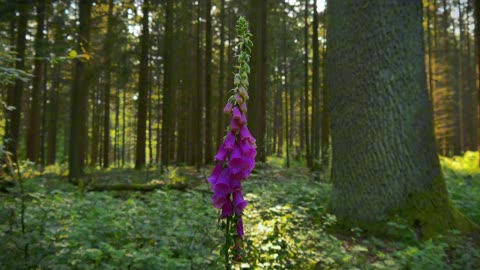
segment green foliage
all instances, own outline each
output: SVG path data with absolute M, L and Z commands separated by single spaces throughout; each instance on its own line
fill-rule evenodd
M 223 269 L 221 251 L 223 229 L 211 225 L 218 213 L 210 206 L 210 193 L 206 182 L 186 191 L 160 190 L 148 193 L 103 192 L 83 193 L 60 177 L 31 172 L 30 168 L 22 171 L 36 177 L 24 182 L 26 206 L 25 216 L 26 230 L 22 235 L 20 223 L 20 200 L 18 196 L 3 194 L 0 209 L 0 262 L 3 269 Z M 319 269 L 480 269 L 480 250 L 478 244 L 478 235 L 462 236 L 455 232 L 423 242 L 416 240 L 414 232 L 399 219 L 389 223 L 389 229 L 403 236 L 396 240 L 365 236 L 360 228 L 351 228 L 352 234 L 348 236 L 332 234 L 328 228 L 336 223 L 336 218 L 325 211 L 331 188 L 330 184 L 310 180 L 312 176 L 299 168 L 284 170 L 282 160 L 275 159 L 255 171 L 250 181 L 245 182 L 245 196 L 251 205 L 245 209 L 245 237 L 243 245 L 245 252 L 242 262 L 237 262 L 235 266 L 256 269 L 311 269 L 315 266 Z M 446 179 L 455 205 L 478 223 L 480 190 L 479 175 L 466 173 L 458 168 L 449 167 L 450 160 L 444 159 Z M 162 175 L 157 175 L 152 170 L 151 177 L 173 181 L 198 181 L 186 168 L 171 167 Z M 144 171 L 129 175 L 126 170 L 112 170 L 108 172 L 97 172 L 96 181 L 109 177 L 120 183 L 126 178 L 143 180 Z M 65 172 L 62 167 L 55 166 L 48 169 L 48 173 Z M 28 258 L 25 262 L 24 243 L 29 243 Z

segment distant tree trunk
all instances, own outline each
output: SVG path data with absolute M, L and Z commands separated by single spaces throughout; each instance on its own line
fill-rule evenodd
M 225 80 L 224 69 L 225 69 L 224 65 L 225 59 L 224 61 L 225 55 L 224 49 L 225 37 L 225 0 L 221 0 L 220 5 L 220 41 L 219 52 L 220 56 L 219 67 L 219 76 L 218 81 L 219 97 L 217 109 L 217 123 L 216 146 L 220 146 L 222 139 L 222 135 L 225 128 L 226 123 L 224 119 L 225 119 L 223 112 L 223 107 L 226 102 L 225 98 L 225 94 L 224 94 L 227 89 L 225 89 Z
M 69 164 L 69 178 L 71 181 L 80 177 L 83 173 L 87 135 L 87 123 L 88 83 L 88 78 L 86 78 L 86 70 L 87 68 L 84 60 L 78 58 L 74 60 L 75 68 L 74 79 L 71 96 L 71 112 L 70 131 Z M 77 51 L 82 53 L 84 51 L 89 52 L 90 44 L 90 20 L 92 1 L 90 0 L 79 0 L 79 28 L 77 44 Z
M 346 0 L 328 2 L 328 46 L 327 63 L 330 92 L 333 146 L 332 195 L 329 210 L 338 217 L 339 224 L 362 227 L 370 233 L 385 233 L 385 222 L 395 214 L 405 219 L 412 228 L 419 230 L 428 238 L 451 229 L 470 231 L 478 228 L 454 208 L 448 196 L 435 145 L 431 106 L 428 97 L 425 70 L 422 18 L 422 7 L 419 2 L 398 0 Z M 364 33 L 379 33 L 372 36 Z M 363 49 L 357 50 L 360 43 Z
M 6 149 L 16 157 L 20 130 L 20 123 L 21 119 L 23 90 L 24 82 L 16 78 L 14 87 L 10 87 L 8 90 L 7 104 L 16 108 L 6 114 L 9 121 L 7 132 L 5 137 L 6 141 L 5 140 Z M 18 11 L 19 13 L 17 25 L 17 32 L 16 49 L 15 47 L 17 61 L 15 63 L 15 68 L 21 70 L 25 70 L 25 58 L 26 42 L 27 26 L 29 14 L 28 9 L 29 9 L 28 0 L 18 1 Z
M 325 43 L 322 47 L 323 48 L 322 57 L 323 61 L 322 66 L 322 74 L 323 84 L 322 88 L 323 92 L 322 103 L 323 101 L 322 107 L 323 109 L 321 123 L 322 121 L 321 132 L 321 168 L 328 169 L 329 162 L 330 158 L 329 156 L 330 142 L 330 125 L 329 100 L 328 90 L 327 75 L 328 70 L 326 67 L 327 49 Z M 326 38 L 327 25 L 326 16 L 326 10 L 324 16 L 324 23 L 323 21 L 324 29 L 324 41 Z
M 320 76 L 319 67 L 320 69 L 319 60 L 319 44 L 318 40 L 319 22 L 317 8 L 317 0 L 314 0 L 313 7 L 313 23 L 312 48 L 313 52 L 312 67 L 312 127 L 312 158 L 317 160 L 320 156 L 320 127 L 319 123 L 320 115 Z
M 113 45 L 113 4 L 114 6 L 113 0 L 109 0 L 108 14 L 107 21 L 107 32 L 105 37 L 104 48 L 104 55 L 105 59 L 104 66 L 105 77 L 104 100 L 103 129 L 103 168 L 108 168 L 110 163 L 109 162 L 110 140 L 110 104 L 111 72 L 111 65 Z
M 308 49 L 309 39 L 309 27 L 308 23 L 309 13 L 308 4 L 309 0 L 305 0 L 304 21 L 304 89 L 305 109 L 304 113 L 305 133 L 305 140 L 306 158 L 307 166 L 312 169 L 313 164 L 311 154 L 311 136 L 309 126 L 310 126 L 309 115 L 309 104 L 310 106 L 309 97 L 309 65 L 308 63 L 309 59 L 308 55 L 309 51 Z
M 251 18 L 253 41 L 254 46 L 252 50 L 251 73 L 250 105 L 248 113 L 249 119 L 249 127 L 252 133 L 257 138 L 257 155 L 256 159 L 261 162 L 266 162 L 265 143 L 266 121 L 266 95 L 268 79 L 267 54 L 268 35 L 267 28 L 268 0 L 250 0 Z
M 43 70 L 45 66 L 45 62 L 43 59 L 45 55 L 44 29 L 45 23 L 45 0 L 38 0 L 36 5 L 37 15 L 37 25 L 35 37 L 35 45 L 34 43 L 35 50 L 34 73 L 31 101 L 29 124 L 27 135 L 26 149 L 27 159 L 33 162 L 37 162 L 38 160 L 40 149 L 40 137 L 41 115 L 41 95 L 43 86 L 44 74 Z
M 212 146 L 212 138 L 213 134 L 212 129 L 212 96 L 211 70 L 212 52 L 212 28 L 211 5 L 211 0 L 205 0 L 206 27 L 205 34 L 206 43 L 205 46 L 205 114 L 205 145 L 204 160 L 207 165 L 213 161 Z
M 475 14 L 475 32 L 476 64 L 477 86 L 477 121 L 477 145 L 479 154 L 480 156 L 480 0 L 475 0 L 474 6 L 475 10 L 474 12 Z M 479 159 L 479 167 L 480 165 L 480 157 Z
M 50 104 L 49 102 L 48 121 L 47 144 L 48 144 L 47 157 L 47 165 L 51 165 L 55 164 L 56 160 L 57 136 L 58 115 L 59 111 L 59 97 L 61 74 L 61 63 L 55 63 L 53 70 L 53 77 L 52 86 L 50 90 Z M 62 34 L 60 25 L 56 25 L 55 36 L 55 40 L 60 43 L 62 38 Z
M 150 5 L 149 0 L 144 0 L 142 7 L 143 16 L 142 21 L 141 51 L 140 65 L 139 78 L 138 103 L 137 126 L 136 153 L 135 168 L 140 169 L 145 166 L 146 131 L 147 113 L 149 84 L 148 81 L 148 65 L 149 61 L 148 57 L 149 51 L 149 15 Z
M 200 21 L 201 13 L 201 6 L 198 2 L 197 9 L 197 15 L 196 38 L 196 100 L 196 104 L 194 112 L 196 114 L 195 129 L 195 133 L 196 143 L 194 144 L 195 150 L 195 163 L 198 170 L 200 167 L 203 163 L 202 158 L 203 139 L 202 132 L 203 109 L 202 88 L 202 71 L 201 67 L 202 59 L 201 53 L 202 51 L 201 40 L 202 42 L 201 31 L 201 19 Z
M 161 161 L 162 167 L 168 165 L 171 154 L 170 151 L 171 147 L 173 130 L 172 121 L 173 114 L 172 99 L 173 95 L 172 82 L 172 62 L 171 53 L 173 46 L 173 0 L 165 0 L 165 14 L 166 12 L 164 47 L 164 70 L 163 93 L 162 134 L 162 146 Z
M 426 31 L 427 40 L 428 60 L 428 83 L 429 97 L 432 103 L 433 103 L 433 89 L 434 91 L 433 82 L 433 61 L 432 56 L 433 58 L 432 47 L 432 36 L 430 27 L 431 23 L 432 12 L 431 11 L 431 2 L 437 0 L 428 0 L 428 5 L 426 13 L 427 21 L 427 33 Z

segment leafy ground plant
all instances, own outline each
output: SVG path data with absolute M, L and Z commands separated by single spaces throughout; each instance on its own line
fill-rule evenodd
M 127 171 L 93 172 L 90 177 L 99 181 L 132 181 L 137 178 L 141 181 L 150 181 L 155 178 L 171 181 L 187 181 L 189 188 L 183 191 L 172 189 L 161 189 L 150 192 L 87 192 L 67 183 L 66 179 L 52 174 L 37 173 L 33 178 L 24 180 L 26 210 L 25 215 L 25 234 L 22 234 L 19 216 L 20 200 L 11 193 L 1 193 L 0 218 L 0 269 L 224 269 L 223 258 L 219 252 L 224 233 L 210 224 L 217 218 L 217 212 L 210 204 L 209 183 L 205 180 L 199 181 L 192 168 L 183 167 L 171 168 L 164 174 L 150 171 L 150 179 L 145 179 L 145 173 L 136 172 L 129 175 Z M 330 184 L 318 181 L 301 167 L 284 169 L 281 161 L 274 159 L 253 171 L 250 181 L 244 183 L 245 197 L 251 205 L 244 210 L 245 226 L 244 248 L 246 253 L 242 261 L 231 265 L 235 269 L 480 269 L 479 237 L 475 235 L 462 236 L 455 232 L 423 242 L 415 240 L 415 231 L 406 229 L 401 220 L 391 224 L 392 230 L 401 231 L 401 238 L 394 240 L 365 236 L 359 228 L 352 228 L 352 234 L 348 236 L 329 234 L 329 227 L 337 221 L 325 211 L 331 188 Z M 479 223 L 480 174 L 475 171 L 464 172 L 460 167 L 450 167 L 450 163 L 460 160 L 444 159 L 444 168 L 450 192 L 457 207 Z M 29 257 L 25 262 L 24 244 L 28 244 Z

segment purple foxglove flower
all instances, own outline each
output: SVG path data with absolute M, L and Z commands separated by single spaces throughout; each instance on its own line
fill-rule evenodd
M 249 99 L 249 96 L 247 91 L 243 86 L 239 88 L 239 92 L 241 96 L 242 96 L 245 101 Z
M 244 235 L 243 222 L 241 218 L 240 218 L 237 223 L 237 232 L 238 236 L 242 237 Z
M 232 190 L 230 184 L 230 179 L 229 177 L 230 175 L 228 166 L 227 168 L 224 168 L 213 188 L 216 194 L 218 195 L 222 194 L 225 195 L 231 192 Z
M 239 133 L 241 140 L 247 140 L 252 144 L 254 144 L 256 140 L 255 139 L 251 134 L 249 130 L 248 131 L 248 127 L 244 125 L 240 128 Z
M 232 112 L 233 104 L 231 102 L 227 102 L 227 104 L 225 106 L 223 111 L 225 112 L 223 113 L 230 114 Z
M 244 103 L 240 104 L 240 110 L 244 113 L 248 112 L 247 111 L 247 106 L 245 101 Z
M 244 140 L 240 140 L 239 145 L 240 149 L 243 154 L 244 157 L 253 159 L 256 156 L 257 152 L 256 150 L 248 141 Z
M 236 132 L 240 129 L 241 126 L 240 125 L 234 118 L 232 118 L 230 124 L 231 131 Z
M 229 151 L 228 150 L 225 146 L 225 143 L 223 143 L 219 148 L 219 149 L 216 155 L 215 156 L 215 160 L 218 161 L 225 161 L 226 158 Z
M 244 101 L 242 97 L 238 94 L 235 95 L 235 100 L 237 104 L 242 104 Z
M 238 145 L 237 143 L 235 146 L 235 147 L 232 152 L 229 160 L 228 165 L 233 175 L 234 174 L 238 174 L 242 169 L 243 160 L 242 159 L 242 154 Z
M 217 163 L 217 164 L 212 172 L 211 176 L 208 179 L 208 180 L 211 184 L 215 184 L 222 171 L 223 167 L 222 163 Z
M 215 208 L 222 208 L 222 207 L 225 203 L 227 201 L 226 196 L 218 196 L 215 194 L 211 197 L 211 201 Z
M 245 113 L 242 113 L 241 116 L 240 120 L 240 124 L 243 125 L 247 122 L 247 119 Z
M 227 136 L 226 136 L 224 144 L 226 149 L 231 150 L 234 148 L 235 142 L 235 133 L 233 132 L 228 132 Z
M 255 162 L 254 158 L 247 158 L 243 159 L 243 164 L 242 169 L 249 175 L 245 176 L 248 177 L 255 166 Z
M 222 211 L 221 218 L 225 218 L 232 215 L 233 213 L 232 203 L 231 202 L 229 198 L 225 201 L 225 202 L 223 206 L 222 207 Z
M 241 215 L 245 207 L 246 207 L 248 203 L 245 201 L 243 197 L 242 190 L 238 189 L 233 192 L 233 202 L 236 215 L 239 216 Z
M 240 110 L 236 105 L 233 109 L 233 119 L 238 120 L 238 121 L 242 119 L 241 118 L 242 114 Z

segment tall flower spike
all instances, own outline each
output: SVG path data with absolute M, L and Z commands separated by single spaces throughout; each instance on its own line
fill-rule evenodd
M 238 243 L 234 246 L 239 249 L 244 234 L 243 221 L 243 211 L 247 207 L 248 203 L 243 196 L 242 182 L 248 178 L 255 165 L 255 160 L 256 152 L 255 139 L 247 128 L 247 101 L 249 97 L 247 89 L 249 84 L 248 77 L 250 70 L 249 63 L 251 51 L 253 44 L 250 39 L 253 35 L 249 32 L 248 23 L 242 16 L 237 21 L 236 29 L 238 33 L 238 45 L 239 50 L 236 68 L 238 68 L 234 75 L 234 86 L 232 93 L 222 111 L 231 117 L 229 126 L 223 143 L 221 144 L 215 157 L 217 164 L 208 180 L 214 194 L 211 199 L 211 201 L 214 207 L 221 210 L 220 218 L 226 220 L 223 222 L 225 230 L 226 238 L 224 250 L 226 251 L 225 258 L 226 268 L 229 268 L 229 251 L 232 247 L 228 239 L 232 239 L 232 235 L 236 234 Z

